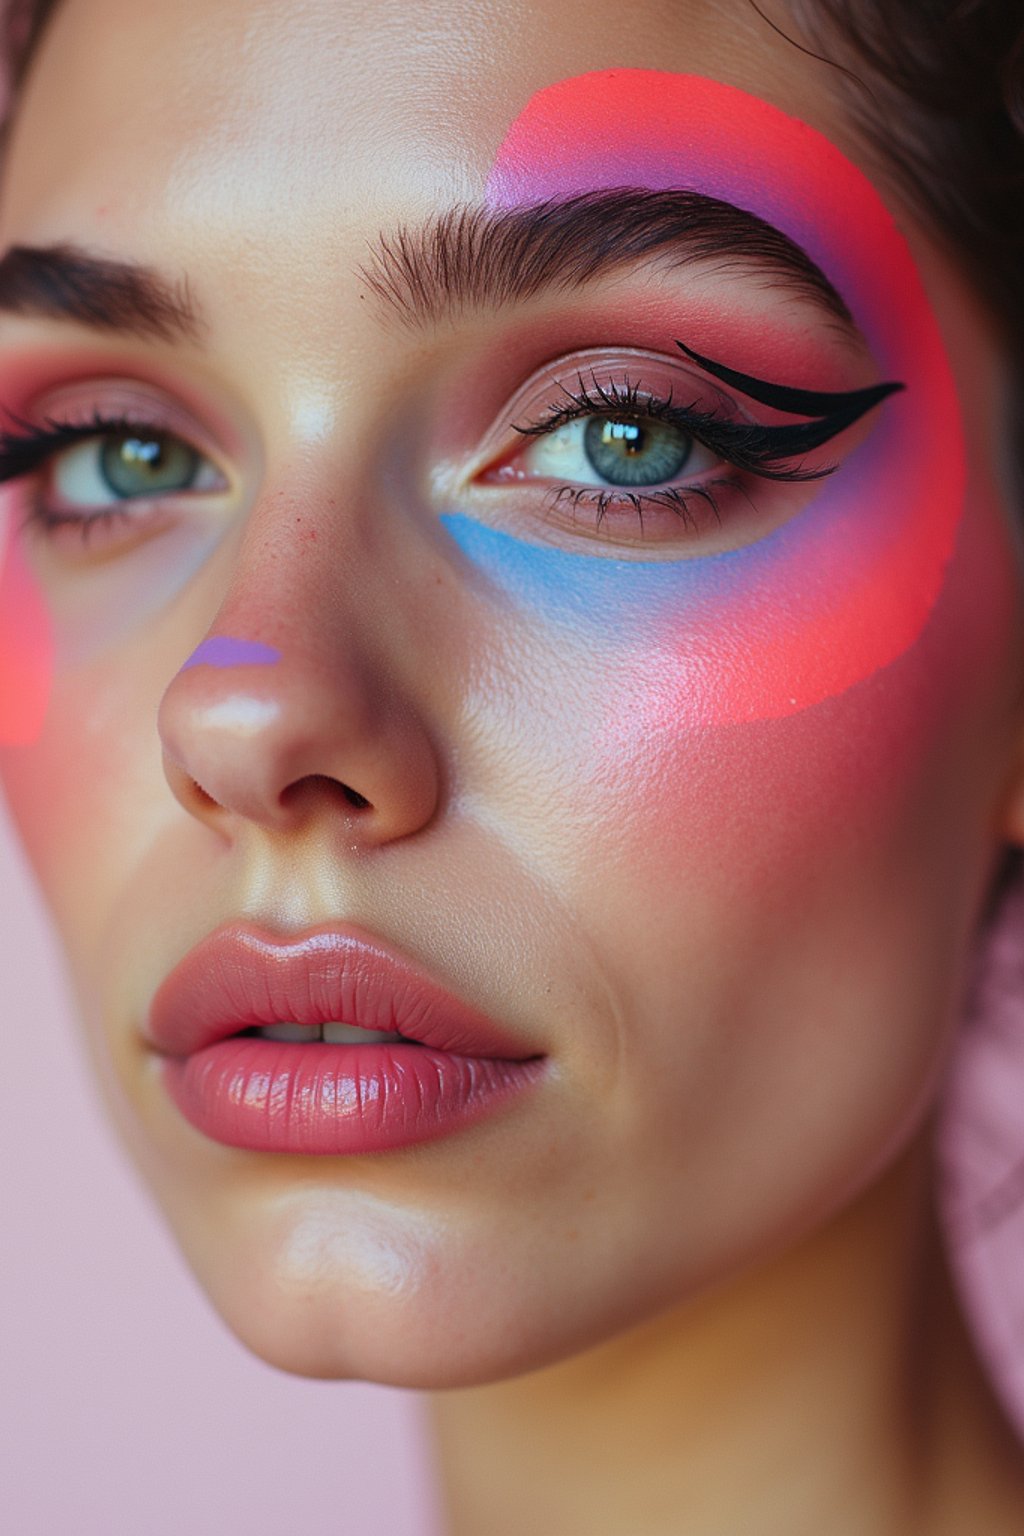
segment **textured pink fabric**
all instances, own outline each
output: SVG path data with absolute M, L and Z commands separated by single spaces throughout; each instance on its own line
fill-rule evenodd
M 939 1200 L 948 1249 L 967 1313 L 997 1389 L 1024 1438 L 1024 882 L 1010 887 L 978 956 L 975 979 L 946 1080 L 938 1136 Z

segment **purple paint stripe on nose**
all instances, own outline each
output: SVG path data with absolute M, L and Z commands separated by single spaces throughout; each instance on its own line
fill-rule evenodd
M 272 664 L 280 660 L 280 652 L 272 647 L 256 641 L 244 640 L 226 636 L 216 636 L 204 639 L 184 664 L 182 670 L 198 664 L 207 664 L 220 667 L 246 664 L 251 665 Z

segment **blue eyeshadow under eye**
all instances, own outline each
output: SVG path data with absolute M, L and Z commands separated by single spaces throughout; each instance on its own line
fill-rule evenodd
M 702 602 L 719 586 L 717 576 L 749 552 L 741 550 L 670 560 L 618 559 L 559 549 L 523 540 L 460 513 L 445 513 L 440 520 L 465 557 L 515 601 L 539 607 L 549 618 L 568 620 L 581 617 L 597 623 L 612 621 L 626 606 L 634 610 L 639 602 L 656 610 L 667 604 L 677 607 L 688 600 Z

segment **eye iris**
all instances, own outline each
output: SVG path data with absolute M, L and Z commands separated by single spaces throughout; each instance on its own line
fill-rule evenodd
M 169 435 L 155 434 L 143 436 L 126 432 L 109 437 L 103 442 L 100 455 L 100 468 L 104 479 L 113 493 L 123 496 L 143 495 L 188 488 L 195 479 L 199 465 L 199 454 L 182 441 Z
M 591 467 L 608 482 L 618 485 L 651 485 L 671 479 L 681 471 L 692 454 L 694 440 L 674 425 L 652 419 L 621 419 L 595 416 L 590 418 L 584 431 L 583 447 Z

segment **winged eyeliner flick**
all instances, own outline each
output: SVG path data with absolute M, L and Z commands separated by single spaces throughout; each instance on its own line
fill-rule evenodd
M 814 417 L 807 423 L 793 426 L 755 429 L 760 445 L 771 450 L 771 456 L 785 456 L 817 448 L 853 424 L 884 399 L 906 388 L 901 382 L 888 382 L 848 392 L 812 391 L 780 385 L 753 377 L 703 356 L 677 339 L 676 346 L 703 370 L 741 392 L 748 398 L 784 413 Z

